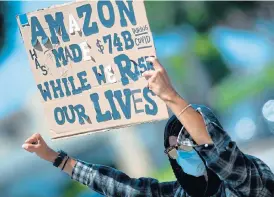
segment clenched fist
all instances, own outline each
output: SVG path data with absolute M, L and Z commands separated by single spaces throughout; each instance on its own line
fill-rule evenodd
M 30 138 L 28 138 L 22 146 L 22 148 L 23 148 L 29 152 L 34 153 L 41 158 L 48 161 L 53 162 L 58 155 L 58 153 L 57 153 L 48 146 L 42 137 L 39 133 L 35 133 L 37 134 L 33 134 Z

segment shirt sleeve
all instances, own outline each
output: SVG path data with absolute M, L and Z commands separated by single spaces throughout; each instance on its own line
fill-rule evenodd
M 211 137 L 213 144 L 208 144 L 200 145 L 195 148 L 203 159 L 205 160 L 207 167 L 208 167 L 219 176 L 220 179 L 226 183 L 226 184 L 240 192 L 241 192 L 242 196 L 248 196 L 248 193 L 252 184 L 255 184 L 257 189 L 262 187 L 262 180 L 258 177 L 254 177 L 253 174 L 259 174 L 254 172 L 258 170 L 251 161 L 241 151 L 236 144 L 223 129 L 221 125 L 216 117 L 210 109 L 206 107 L 200 107 L 196 109 L 203 117 L 207 132 L 208 132 Z
M 132 197 L 139 196 L 137 197 L 147 196 L 160 197 L 174 196 L 175 192 L 178 187 L 176 182 L 171 182 L 159 183 L 158 180 L 150 178 L 138 178 L 140 179 L 131 178 L 122 172 L 107 166 L 93 164 L 89 164 L 82 161 L 78 160 L 76 164 L 73 169 L 71 178 L 87 186 L 93 190 L 101 194 L 106 196 L 121 197 Z

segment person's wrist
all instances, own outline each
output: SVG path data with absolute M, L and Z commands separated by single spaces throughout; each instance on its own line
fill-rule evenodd
M 54 162 L 58 155 L 58 153 L 53 150 L 49 148 L 49 149 L 45 157 L 45 161 L 46 160 L 52 163 Z
M 178 96 L 177 92 L 172 88 L 171 89 L 162 94 L 160 97 L 166 104 L 172 103 Z

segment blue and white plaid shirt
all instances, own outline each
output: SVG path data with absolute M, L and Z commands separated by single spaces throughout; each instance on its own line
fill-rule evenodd
M 242 153 L 237 146 L 223 129 L 216 117 L 208 107 L 197 105 L 192 105 L 202 116 L 206 125 L 206 128 L 214 143 L 212 144 L 195 146 L 195 150 L 198 151 L 201 156 L 206 162 L 207 167 L 217 174 L 222 181 L 221 185 L 214 197 L 274 197 L 274 176 L 269 167 L 259 159 Z M 122 172 L 106 166 L 90 164 L 78 160 L 72 172 L 72 176 L 71 178 L 87 186 L 93 190 L 106 196 L 121 197 L 150 197 L 190 197 L 183 189 L 177 181 L 159 183 L 158 180 L 151 178 L 141 178 L 137 179 L 131 178 Z M 179 143 L 183 141 L 183 133 L 180 133 L 178 140 Z

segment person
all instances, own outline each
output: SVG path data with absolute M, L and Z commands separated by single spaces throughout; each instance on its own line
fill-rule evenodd
M 165 152 L 167 155 L 177 180 L 175 181 L 161 183 L 157 180 L 152 178 L 132 178 L 120 171 L 107 166 L 86 163 L 86 162 L 74 159 L 68 156 L 63 152 L 56 152 L 49 147 L 43 139 L 40 134 L 35 134 L 26 140 L 22 147 L 27 151 L 36 153 L 41 158 L 51 162 L 58 167 L 71 176 L 71 178 L 87 186 L 93 190 L 106 196 L 113 196 L 140 197 L 144 196 L 167 197 L 172 196 L 179 197 L 207 197 L 211 196 L 222 197 L 267 197 L 274 196 L 274 176 L 269 167 L 261 160 L 253 156 L 245 154 L 239 149 L 237 145 L 224 130 L 214 113 L 208 107 L 201 105 L 189 105 L 186 100 L 179 96 L 172 86 L 165 70 L 156 58 L 151 58 L 147 60 L 153 65 L 154 69 L 143 73 L 148 82 L 148 87 L 152 91 L 164 101 L 174 114 L 167 123 L 165 128 L 164 139 Z

